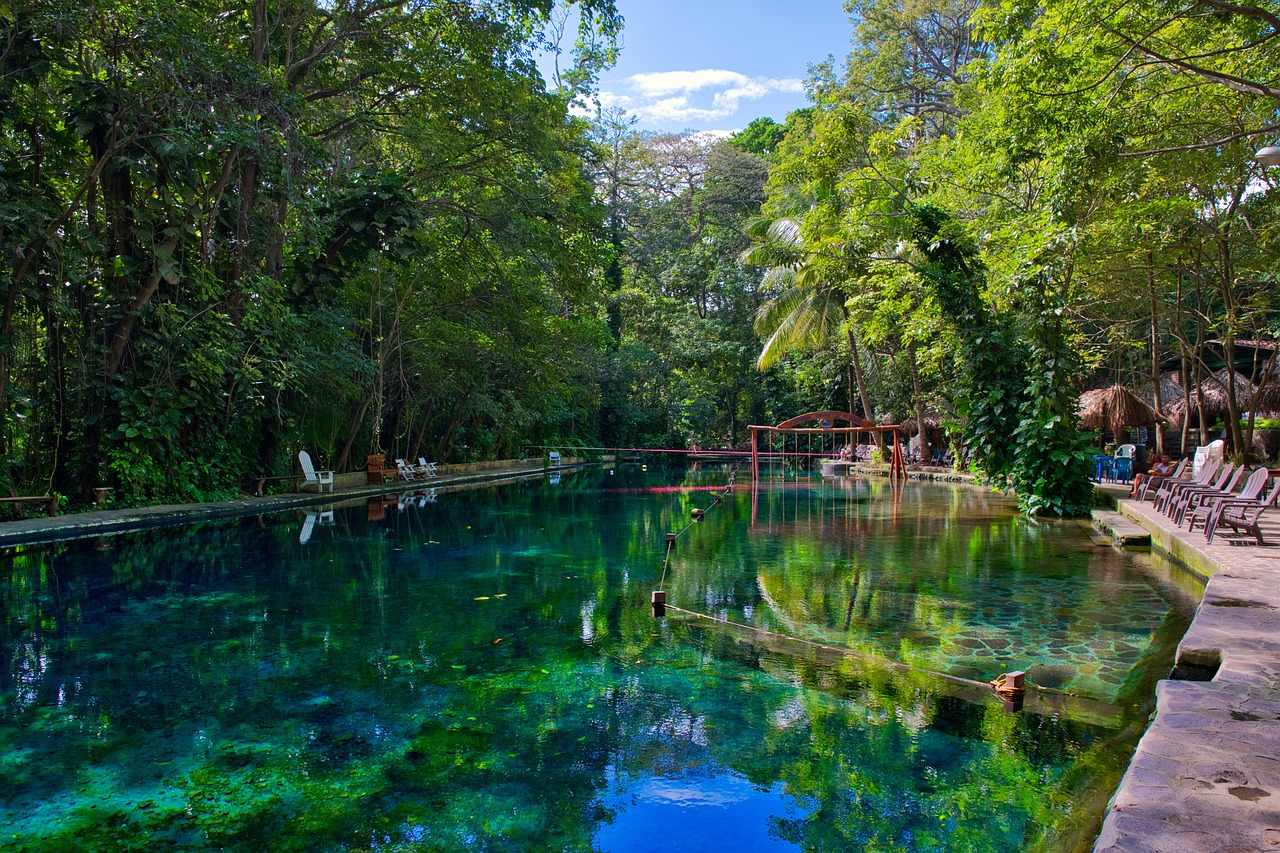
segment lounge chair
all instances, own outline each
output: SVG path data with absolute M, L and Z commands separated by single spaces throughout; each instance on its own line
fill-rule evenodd
M 561 465 L 561 455 L 559 451 L 553 450 L 548 453 L 548 466 L 554 468 L 559 468 Z
M 303 487 L 310 484 L 315 484 L 318 492 L 322 493 L 325 485 L 328 485 L 330 492 L 334 492 L 334 478 L 335 472 L 331 470 L 317 470 L 314 466 L 308 452 L 304 450 L 298 452 L 298 457 L 304 476 Z
M 1163 511 L 1170 519 L 1174 518 L 1190 492 L 1221 492 L 1227 490 L 1228 483 L 1236 469 L 1235 463 L 1229 463 L 1218 471 L 1216 477 L 1207 483 L 1175 484 L 1174 491 L 1167 499 Z
M 414 467 L 407 463 L 405 459 L 401 458 L 395 460 L 397 468 L 397 476 L 402 479 L 408 482 L 415 482 L 419 480 L 419 476 Z
M 309 541 L 317 522 L 322 525 L 334 523 L 334 511 L 330 509 L 324 509 L 320 511 L 309 509 L 304 509 L 304 520 L 299 537 L 299 544 L 306 545 Z
M 1272 481 L 1272 487 L 1268 493 L 1255 501 L 1240 501 L 1234 500 L 1224 501 L 1217 512 L 1208 519 L 1205 526 L 1205 532 L 1207 543 L 1211 544 L 1217 528 L 1222 525 L 1230 527 L 1237 532 L 1244 532 L 1252 534 L 1259 545 L 1265 545 L 1260 527 L 1261 516 L 1267 509 L 1275 505 L 1280 493 L 1280 477 Z
M 1139 490 L 1136 495 L 1136 499 L 1140 501 L 1145 500 L 1147 492 L 1155 485 L 1163 482 L 1167 479 L 1177 480 L 1183 478 L 1190 461 L 1190 457 L 1184 457 L 1179 462 L 1172 474 L 1163 475 L 1157 474 L 1149 474 L 1144 476 Z
M 1210 495 L 1200 494 L 1194 498 L 1192 506 L 1185 510 L 1183 518 L 1190 510 L 1189 531 L 1194 530 L 1197 522 L 1207 526 L 1208 517 L 1220 511 L 1221 506 L 1227 501 L 1238 502 L 1249 502 L 1258 500 L 1268 480 L 1269 472 L 1266 467 L 1258 467 L 1251 473 L 1242 490 L 1239 494 Z
M 1219 467 L 1218 461 L 1214 460 L 1203 466 L 1193 478 L 1177 480 L 1165 480 L 1157 490 L 1154 500 L 1154 506 L 1157 511 L 1164 511 L 1171 498 L 1181 489 L 1196 486 L 1205 486 L 1217 475 Z
M 416 467 L 418 472 L 428 477 L 433 477 L 438 476 L 437 467 L 437 463 L 433 462 L 427 462 L 424 457 L 420 456 Z
M 1233 463 L 1224 468 L 1218 479 L 1212 486 L 1205 488 L 1191 488 L 1183 489 L 1172 502 L 1166 513 L 1176 525 L 1180 525 L 1188 509 L 1194 509 L 1198 504 L 1200 499 L 1206 497 L 1231 497 L 1243 476 L 1244 466 L 1235 466 Z

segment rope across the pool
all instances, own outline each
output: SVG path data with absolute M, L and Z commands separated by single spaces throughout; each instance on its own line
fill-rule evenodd
M 692 527 L 703 520 L 706 513 L 720 504 L 725 497 L 731 493 L 734 487 L 736 477 L 735 473 L 731 471 L 726 488 L 715 497 L 710 506 L 704 509 L 696 508 L 691 511 L 691 520 L 678 532 L 665 534 L 666 548 L 659 587 L 654 593 L 653 601 L 656 609 L 659 603 L 665 603 L 665 593 L 663 589 L 667 572 L 677 539 L 684 534 Z M 663 614 L 655 612 L 655 617 Z

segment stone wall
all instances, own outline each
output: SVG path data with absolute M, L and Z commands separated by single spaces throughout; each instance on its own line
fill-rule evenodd
M 516 471 L 525 470 L 538 470 L 546 467 L 546 460 L 542 458 L 535 459 L 499 460 L 471 463 L 443 464 L 438 466 L 437 472 L 439 476 L 456 476 L 496 470 Z M 362 471 L 335 474 L 334 483 L 337 490 L 364 488 L 367 484 L 367 473 Z M 565 456 L 561 462 L 561 467 L 594 463 L 596 460 Z M 302 483 L 299 477 L 298 492 L 316 492 L 315 485 Z M 617 457 L 605 456 L 598 461 L 603 462 L 612 462 Z

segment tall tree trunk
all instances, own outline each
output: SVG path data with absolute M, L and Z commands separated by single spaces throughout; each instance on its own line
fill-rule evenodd
M 850 363 L 853 370 L 863 409 L 863 416 L 873 423 L 877 421 L 859 352 L 858 343 L 853 327 L 849 320 L 848 308 L 842 305 L 842 309 L 850 352 Z M 878 432 L 874 434 L 878 448 L 882 453 L 885 447 L 883 434 Z
M 1225 417 L 1226 434 L 1229 439 L 1234 454 L 1239 454 L 1242 462 L 1245 453 L 1240 424 L 1241 419 L 1238 401 L 1236 394 L 1235 343 L 1238 321 L 1234 285 L 1234 266 L 1228 237 L 1224 235 L 1219 240 L 1219 279 L 1223 302 L 1225 324 L 1222 339 L 1226 368 L 1227 413 Z
M 1150 308 L 1151 374 L 1153 386 L 1153 401 L 1156 411 L 1163 413 L 1161 383 L 1158 324 L 1157 317 L 1157 303 L 1155 285 L 1155 261 L 1153 252 L 1148 252 L 1148 285 Z M 1157 421 L 1155 426 L 1156 438 L 1156 456 L 1163 455 L 1165 442 L 1164 423 Z
M 1207 437 L 1209 424 L 1207 420 L 1203 390 L 1204 374 L 1203 368 L 1205 333 L 1204 324 L 1200 318 L 1203 304 L 1201 283 L 1197 274 L 1196 283 L 1197 327 L 1196 340 L 1192 355 L 1192 362 L 1194 373 L 1194 383 L 1196 391 L 1196 399 L 1199 422 L 1198 445 L 1208 444 Z
M 335 471 L 344 471 L 348 466 L 351 450 L 360 433 L 365 416 L 377 393 L 374 387 L 366 397 L 351 425 L 349 432 L 334 466 Z
M 927 428 L 925 422 L 922 390 L 919 376 L 916 347 L 916 343 L 912 340 L 908 345 L 908 355 L 913 385 L 913 401 L 915 413 L 917 420 L 917 438 L 921 461 L 928 461 L 929 449 L 927 438 Z

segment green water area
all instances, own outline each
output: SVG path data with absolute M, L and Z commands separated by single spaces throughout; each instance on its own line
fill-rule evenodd
M 1098 545 L 1078 522 L 1045 523 L 1020 517 L 1009 500 L 976 487 L 786 478 L 739 486 L 679 537 L 664 570 L 665 539 L 724 491 L 728 471 L 622 467 L 506 485 L 3 551 L 0 593 L 0 850 L 595 851 L 1065 851 L 1086 849 L 1150 712 L 1155 681 L 1167 674 L 1201 588 L 1162 560 Z M 1033 685 L 1023 710 L 1012 714 L 981 683 L 1023 669 Z M 649 596 L 661 584 L 673 608 L 656 620 Z

